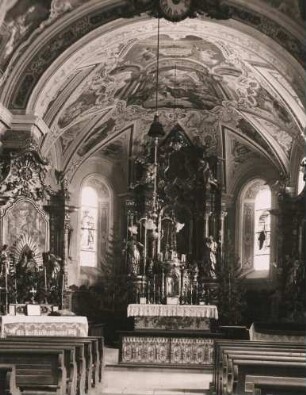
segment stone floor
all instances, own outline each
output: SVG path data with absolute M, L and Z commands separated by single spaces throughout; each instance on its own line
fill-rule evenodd
M 123 367 L 118 365 L 118 349 L 106 348 L 105 357 L 105 367 L 103 383 L 91 395 L 116 395 L 120 394 L 131 395 L 201 395 L 208 394 L 209 383 L 212 378 L 212 374 L 198 370 L 176 369 L 140 368 L 131 368 Z

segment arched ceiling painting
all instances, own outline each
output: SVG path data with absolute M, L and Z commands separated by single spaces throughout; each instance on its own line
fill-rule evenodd
M 273 40 L 252 28 L 231 19 L 226 21 L 215 21 L 202 17 L 174 23 L 161 20 L 158 102 L 160 117 L 166 131 L 170 131 L 175 123 L 179 124 L 193 140 L 201 141 L 211 153 L 222 155 L 227 144 L 231 163 L 228 171 L 232 176 L 239 168 L 238 163 L 264 158 L 281 171 L 288 172 L 294 144 L 304 144 L 301 135 L 306 124 L 302 87 L 305 76 L 300 63 L 288 52 Z M 52 61 L 40 77 L 27 101 L 25 112 L 39 115 L 51 129 L 41 142 L 42 151 L 47 156 L 53 146 L 60 150 L 62 168 L 72 176 L 77 167 L 93 154 L 100 153 L 114 159 L 118 147 L 122 153 L 124 143 L 128 153 L 132 139 L 141 140 L 145 135 L 153 118 L 155 110 L 157 20 L 143 14 L 127 19 L 115 19 L 87 33 L 70 45 Z M 44 3 L 44 9 L 40 10 L 41 20 L 35 20 L 35 10 L 42 2 L 29 1 L 20 2 L 25 6 L 31 2 L 33 10 L 23 14 L 25 34 L 29 34 L 30 28 L 43 29 L 42 23 L 47 26 L 56 24 L 61 15 L 73 14 L 78 6 L 85 9 L 86 2 L 75 0 L 61 2 L 51 1 Z M 288 1 L 275 0 L 255 3 L 264 3 L 301 20 L 303 16 L 299 7 L 293 7 L 287 12 Z M 9 60 L 10 54 L 22 34 L 15 26 L 15 33 L 0 60 L 3 66 Z M 14 29 L 12 15 L 17 9 L 13 7 L 7 13 L 5 29 Z M 3 97 L 14 97 L 7 93 L 4 72 Z

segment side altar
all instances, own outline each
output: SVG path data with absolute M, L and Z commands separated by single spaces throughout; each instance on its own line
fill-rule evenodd
M 13 316 L 7 315 L 0 317 L 1 331 L 1 337 L 14 336 L 49 336 L 53 337 L 55 336 L 84 337 L 88 336 L 88 325 L 87 318 L 82 316 Z

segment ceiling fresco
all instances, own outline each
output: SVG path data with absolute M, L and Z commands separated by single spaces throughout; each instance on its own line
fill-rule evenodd
M 260 51 L 256 53 L 250 45 L 250 38 L 241 36 L 239 41 L 232 29 L 218 29 L 218 38 L 216 38 L 216 27 L 214 23 L 201 21 L 191 24 L 188 20 L 175 25 L 163 21 L 160 42 L 160 62 L 158 94 L 158 105 L 161 119 L 168 132 L 173 126 L 173 122 L 177 120 L 191 138 L 198 138 L 212 152 L 217 153 L 221 146 L 220 137 L 220 125 L 229 125 L 242 134 L 257 147 L 262 147 L 277 164 L 279 160 L 270 141 L 275 140 L 277 148 L 284 151 L 281 156 L 288 164 L 294 138 L 300 135 L 294 118 L 282 96 L 274 89 L 254 69 L 253 64 L 259 65 L 273 71 L 275 66 L 273 55 Z M 60 139 L 65 166 L 69 167 L 73 163 L 80 163 L 107 143 L 113 145 L 111 137 L 130 125 L 138 122 L 137 134 L 143 135 L 143 130 L 148 130 L 154 116 L 156 87 L 156 37 L 151 33 L 157 25 L 152 22 L 135 23 L 135 29 L 123 27 L 117 30 L 124 35 L 115 34 L 103 36 L 104 47 L 100 37 L 89 44 L 89 48 L 78 51 L 78 58 L 69 59 L 70 69 L 64 63 L 61 75 L 59 70 L 48 97 L 44 97 L 44 102 L 37 101 L 37 111 L 42 110 L 48 113 L 56 113 L 52 120 L 51 129 L 56 131 L 53 139 Z M 63 86 L 70 72 L 77 76 L 76 65 L 83 77 L 70 87 L 67 98 L 60 107 L 53 98 L 66 95 Z M 48 148 L 52 143 L 52 139 L 47 139 L 44 146 Z M 279 64 L 279 68 L 282 72 L 286 66 Z M 266 132 L 259 133 L 260 127 Z M 99 121 L 94 121 L 99 114 Z M 268 140 L 264 134 L 269 133 Z M 49 82 L 42 92 L 48 88 Z M 293 94 L 286 90 L 287 95 Z
M 235 20 L 213 21 L 203 17 L 174 23 L 161 20 L 159 79 L 157 99 L 161 122 L 168 133 L 177 122 L 192 141 L 200 141 L 210 154 L 222 155 L 223 145 L 228 144 L 227 160 L 231 161 L 230 174 L 238 172 L 240 165 L 260 157 L 270 158 L 274 165 L 284 170 L 288 168 L 295 140 L 301 141 L 301 133 L 306 123 L 305 113 L 302 101 L 300 66 L 279 44 L 258 32 L 251 36 L 246 25 L 242 27 Z M 131 128 L 135 141 L 143 142 L 154 115 L 156 103 L 156 64 L 157 20 L 146 15 L 129 19 L 110 17 L 109 23 L 87 18 L 96 27 L 79 24 L 73 32 L 73 39 L 64 31 L 44 49 L 49 53 L 38 52 L 23 73 L 29 81 L 16 90 L 16 103 L 12 97 L 12 108 L 22 108 L 41 117 L 51 130 L 42 142 L 42 150 L 46 156 L 54 146 L 59 149 L 63 167 L 72 177 L 77 168 L 92 155 L 102 155 L 112 161 L 127 150 L 122 147 L 131 141 L 127 138 L 117 138 L 125 129 Z M 0 57 L 0 66 L 5 67 L 16 47 L 34 32 L 42 31 L 86 2 L 79 0 L 52 1 L 22 0 L 8 9 L 0 33 L 1 44 L 5 50 Z M 286 9 L 289 0 L 267 0 L 263 1 L 280 12 L 297 19 L 303 15 L 297 0 L 289 13 Z M 221 129 L 225 126 L 235 132 L 225 141 Z M 36 85 L 30 98 L 32 83 Z
M 64 14 L 69 12 L 89 1 L 90 0 L 14 0 L 4 0 L 3 11 L 2 10 L 4 16 L 1 24 L 0 22 L 0 68 L 4 70 L 14 51 L 14 50 L 26 40 L 27 40 L 34 31 L 40 32 Z
M 305 20 L 306 16 L 306 9 L 305 2 L 302 0 L 261 0 L 276 9 L 288 17 L 291 18 L 296 21 L 301 21 Z

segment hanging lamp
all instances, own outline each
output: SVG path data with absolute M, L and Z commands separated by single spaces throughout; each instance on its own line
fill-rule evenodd
M 159 120 L 158 107 L 158 99 L 159 77 L 159 57 L 160 35 L 160 19 L 158 16 L 158 22 L 157 43 L 157 47 L 156 68 L 156 83 L 155 108 L 155 112 L 154 119 L 150 127 L 148 134 L 149 137 L 156 139 L 163 137 L 165 134 L 163 127 L 163 126 Z

